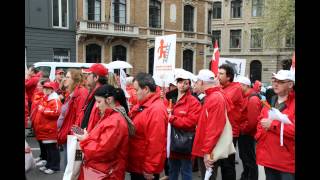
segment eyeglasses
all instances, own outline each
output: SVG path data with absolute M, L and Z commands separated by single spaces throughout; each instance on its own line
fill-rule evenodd
M 286 81 L 282 80 L 272 79 L 272 81 L 270 82 L 274 83 L 283 84 L 291 81 Z

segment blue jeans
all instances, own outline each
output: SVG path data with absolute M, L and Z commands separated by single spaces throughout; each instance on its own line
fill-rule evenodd
M 67 165 L 67 143 L 66 143 L 62 145 L 63 147 L 63 153 L 62 151 L 63 155 L 63 165 L 62 170 L 66 170 L 65 169 Z
M 181 170 L 182 180 L 192 180 L 192 162 L 191 160 L 181 159 L 182 160 L 169 159 L 169 179 L 172 180 L 178 180 L 178 178 Z
M 295 180 L 295 175 L 292 173 L 282 172 L 271 168 L 265 167 L 266 180 Z

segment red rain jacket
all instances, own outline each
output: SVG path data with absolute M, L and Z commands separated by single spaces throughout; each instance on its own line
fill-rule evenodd
M 130 113 L 130 117 L 131 117 L 135 126 L 136 130 L 135 136 L 130 138 L 129 145 L 128 166 L 127 171 L 130 172 L 143 173 L 143 172 L 155 174 L 161 173 L 163 170 L 166 157 L 166 141 L 168 118 L 167 111 L 165 106 L 163 102 L 157 93 L 152 93 L 141 102 L 134 106 Z
M 45 96 L 41 102 L 39 102 L 39 104 L 37 112 L 35 116 L 34 123 L 34 129 L 37 141 L 38 140 L 57 140 L 57 120 L 61 112 L 61 103 L 58 96 L 54 91 L 53 93 L 48 96 Z
M 252 89 L 250 89 L 244 96 L 243 106 L 244 108 L 242 112 L 240 129 L 242 135 L 243 134 L 250 135 L 254 137 L 255 133 L 256 133 L 256 129 L 258 121 L 258 117 L 260 114 L 262 109 L 262 105 L 258 96 L 251 94 L 256 94 L 256 92 Z
M 26 91 L 25 92 L 25 128 L 27 128 L 28 124 L 29 111 L 28 102 L 28 97 Z
M 25 86 L 28 97 L 28 101 L 31 102 L 32 98 L 32 97 L 37 86 L 37 84 L 40 78 L 41 78 L 41 74 L 43 73 L 40 72 L 32 76 L 28 79 L 25 80 Z
M 74 125 L 75 124 L 78 117 L 82 110 L 82 108 L 84 105 L 84 103 L 88 95 L 88 90 L 82 86 L 77 85 L 74 91 L 73 95 L 70 99 L 70 96 L 68 96 L 65 102 L 65 103 L 69 101 L 69 105 L 67 111 L 66 111 L 64 120 L 58 133 L 58 144 L 65 144 L 67 141 L 67 135 L 72 133 L 70 131 L 72 125 Z
M 256 148 L 256 158 L 257 164 L 284 172 L 295 173 L 295 100 L 294 93 L 290 93 L 286 102 L 285 100 L 286 108 L 281 112 L 287 115 L 292 124 L 284 124 L 283 139 L 283 146 L 280 146 L 280 122 L 276 120 L 273 120 L 270 127 L 267 131 L 263 129 L 260 123 L 260 119 L 268 117 L 268 108 L 264 107 L 259 117 L 259 121 L 257 127 L 257 132 L 255 136 L 257 141 Z
M 128 153 L 128 147 L 129 135 L 127 122 L 121 114 L 111 109 L 107 109 L 103 117 L 99 121 L 89 134 L 88 138 L 80 142 L 80 146 L 84 154 L 84 161 L 86 165 L 92 168 L 111 175 L 106 179 L 114 179 L 116 180 L 125 179 L 125 175 L 126 165 Z M 81 171 L 79 178 L 79 180 L 83 180 L 83 172 Z
M 210 154 L 215 146 L 223 130 L 226 122 L 225 110 L 230 111 L 232 107 L 232 102 L 227 97 L 223 91 L 220 87 L 215 87 L 205 90 L 206 95 L 196 130 L 196 133 L 193 145 L 192 155 L 199 157 L 203 157 L 205 153 L 206 154 Z
M 129 95 L 130 95 L 130 99 L 129 97 L 128 101 L 130 105 L 130 107 L 132 107 L 136 104 L 137 104 L 138 101 L 137 98 L 136 90 L 134 89 L 133 85 L 127 85 L 126 90 Z
M 172 115 L 169 120 L 172 126 L 178 129 L 182 129 L 188 131 L 195 132 L 195 129 L 200 115 L 201 109 L 201 105 L 199 101 L 192 95 L 190 91 L 187 91 L 185 95 L 182 96 L 180 100 L 179 99 L 175 105 L 174 104 Z M 191 154 L 186 154 L 176 153 L 171 151 L 170 154 L 170 158 L 175 159 L 189 159 L 191 158 Z
M 230 99 L 231 99 L 233 106 L 233 108 L 228 114 L 229 119 L 232 126 L 233 133 L 233 137 L 239 137 L 240 131 L 240 124 L 241 112 L 243 108 L 243 100 L 242 89 L 240 83 L 236 82 L 232 82 L 227 85 L 223 87 L 224 92 L 225 90 L 225 95 Z

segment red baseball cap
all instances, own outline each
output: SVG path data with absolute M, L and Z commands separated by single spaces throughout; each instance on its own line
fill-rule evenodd
M 99 76 L 106 76 L 108 73 L 108 69 L 103 65 L 99 63 L 96 63 L 94 64 L 87 70 L 84 71 L 88 73 L 93 73 Z
M 52 88 L 54 91 L 55 87 L 55 82 L 48 82 L 44 83 L 43 87 L 46 88 Z
M 56 76 L 58 74 L 64 73 L 64 71 L 59 69 L 55 71 Z
M 88 69 L 82 69 L 82 73 L 90 73 L 92 72 Z

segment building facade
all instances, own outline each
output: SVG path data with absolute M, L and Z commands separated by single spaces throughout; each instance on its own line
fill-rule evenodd
M 283 39 L 281 48 L 270 48 L 265 46 L 263 35 L 263 27 L 259 27 L 257 22 L 263 17 L 264 4 L 264 0 L 213 0 L 212 15 L 212 32 L 213 40 L 218 40 L 219 48 L 221 57 L 237 58 L 246 59 L 246 74 L 252 81 L 259 80 L 265 83 L 269 83 L 273 72 L 276 72 L 281 69 L 289 69 L 291 64 L 291 60 L 294 49 L 294 39 Z M 212 56 L 213 49 L 211 47 L 208 57 Z
M 75 0 L 25 0 L 25 58 L 28 65 L 41 61 L 71 62 L 76 62 L 76 24 L 75 20 L 76 16 L 76 4 Z
M 133 69 L 128 69 L 126 72 L 133 75 L 139 72 L 145 72 L 153 74 L 153 62 L 155 37 L 164 35 L 177 34 L 176 55 L 176 67 L 183 68 L 195 73 L 204 68 L 207 63 L 207 54 L 211 41 L 211 26 L 210 13 L 212 6 L 212 2 L 205 0 L 109 0 L 77 0 L 77 33 L 76 37 L 77 45 L 77 62 L 99 62 L 108 63 L 115 60 L 121 60 L 126 61 L 133 65 Z

